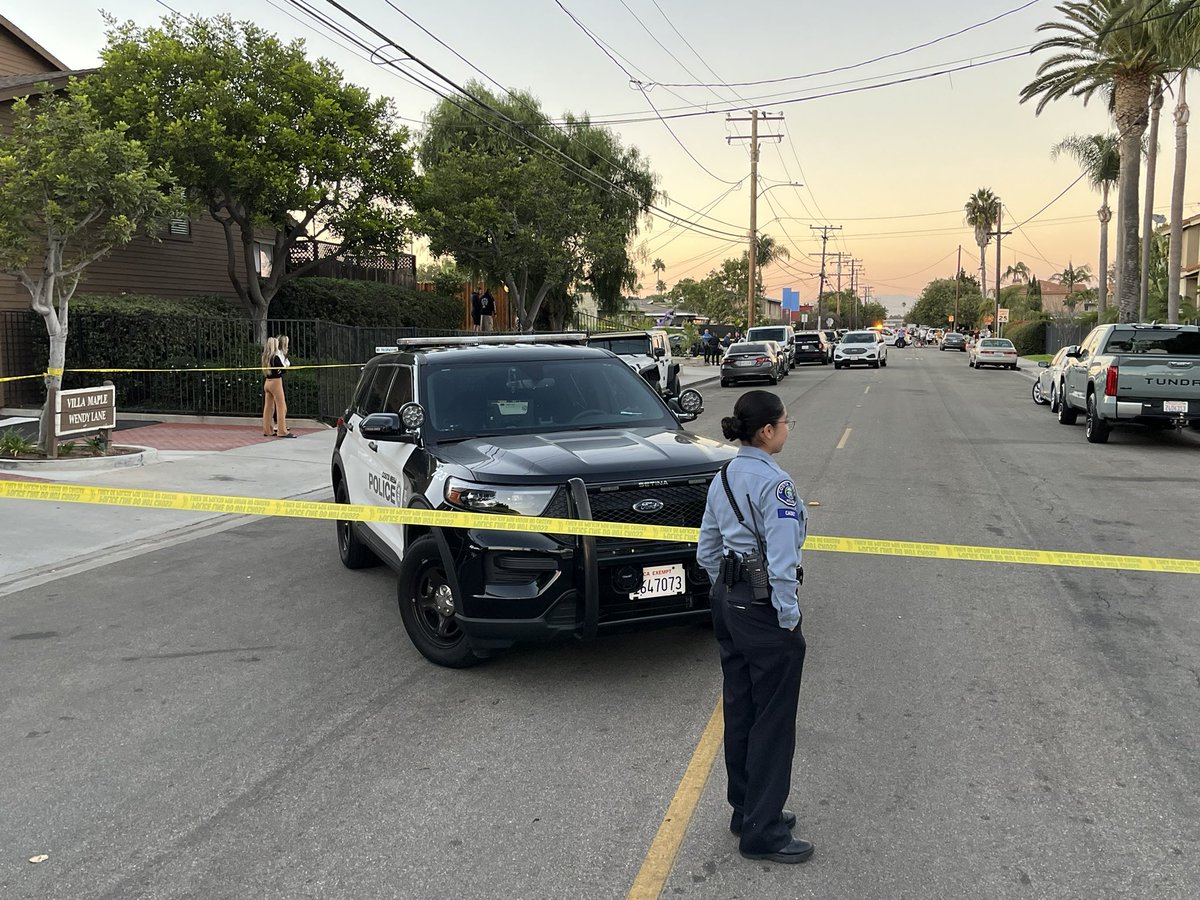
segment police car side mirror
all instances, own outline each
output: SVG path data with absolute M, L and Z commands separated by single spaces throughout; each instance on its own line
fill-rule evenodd
M 664 348 L 660 347 L 655 347 L 653 354 L 655 358 L 662 358 L 665 354 Z
M 400 415 L 393 413 L 375 413 L 367 416 L 359 426 L 360 434 L 365 437 L 374 438 L 392 438 L 399 437 L 402 433 Z

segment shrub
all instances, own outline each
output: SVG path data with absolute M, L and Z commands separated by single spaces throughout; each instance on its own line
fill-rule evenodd
M 195 317 L 235 318 L 245 315 L 235 300 L 218 295 L 200 295 L 182 298 L 147 295 L 109 295 L 79 294 L 71 299 L 71 311 L 81 313 L 106 313 L 172 315 Z
M 464 307 L 462 300 L 380 283 L 328 278 L 298 278 L 284 284 L 271 302 L 271 318 L 290 319 L 318 319 L 350 325 L 391 327 L 404 326 L 433 329 L 456 329 L 462 326 Z
M 1046 323 L 1044 320 L 1014 323 L 1004 327 L 1003 336 L 1012 341 L 1019 355 L 1026 356 L 1044 353 L 1046 348 Z

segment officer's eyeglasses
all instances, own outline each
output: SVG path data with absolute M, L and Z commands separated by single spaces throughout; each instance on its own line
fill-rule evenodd
M 794 429 L 796 421 L 794 417 L 789 417 L 789 418 L 777 421 L 773 424 L 777 426 L 786 424 L 789 429 Z

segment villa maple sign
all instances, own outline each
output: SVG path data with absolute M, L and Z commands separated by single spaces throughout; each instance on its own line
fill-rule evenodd
M 116 425 L 115 386 L 108 386 L 58 391 L 55 396 L 55 434 L 59 437 L 104 429 L 113 429 Z

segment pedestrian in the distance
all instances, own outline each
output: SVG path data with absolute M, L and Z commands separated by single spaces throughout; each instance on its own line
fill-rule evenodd
M 481 298 L 478 290 L 472 290 L 470 301 L 470 313 L 473 331 L 477 332 L 480 331 L 481 317 Z
M 284 350 L 280 349 L 280 339 L 272 337 L 266 341 L 261 358 L 261 366 L 265 375 L 264 386 L 264 402 L 262 422 L 264 436 L 271 436 L 272 418 L 276 421 L 279 438 L 296 438 L 288 429 L 286 419 L 287 407 L 283 384 L 284 370 L 291 365 Z M 286 348 L 287 340 L 285 336 L 282 340 Z
M 705 365 L 711 364 L 713 360 L 715 337 L 707 327 L 701 337 L 701 341 Z
M 483 332 L 491 332 L 493 329 L 494 318 L 496 307 L 496 302 L 489 288 L 485 287 L 484 291 L 480 299 L 480 306 L 479 329 Z
M 813 843 L 792 836 L 797 816 L 783 808 L 791 788 L 797 709 L 806 645 L 801 629 L 798 589 L 802 579 L 801 550 L 806 534 L 806 510 L 789 476 L 772 459 L 784 446 L 794 425 L 778 395 L 757 389 L 743 394 L 721 424 L 725 438 L 742 443 L 737 455 L 710 484 L 696 556 L 712 581 L 712 617 L 723 670 L 724 751 L 728 780 L 727 799 L 733 809 L 729 829 L 740 838 L 739 851 L 743 857 L 801 864 L 813 855 Z

